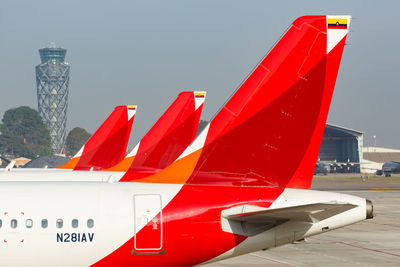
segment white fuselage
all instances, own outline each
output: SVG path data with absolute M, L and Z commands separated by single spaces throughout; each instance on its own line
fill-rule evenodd
M 154 185 L 126 183 L 82 183 L 65 182 L 43 183 L 39 182 L 27 183 L 20 182 L 18 183 L 0 183 L 0 217 L 1 221 L 0 236 L 1 243 L 0 254 L 0 263 L 4 266 L 88 266 L 108 255 L 132 237 L 135 233 L 134 218 L 134 195 L 158 194 L 162 197 L 162 208 L 176 195 L 181 185 Z M 158 211 L 154 209 L 148 213 L 150 218 L 154 217 Z M 63 220 L 62 228 L 57 228 L 56 220 Z M 42 228 L 42 220 L 47 220 L 48 224 L 46 228 Z M 72 220 L 78 220 L 78 226 L 73 229 Z M 93 227 L 89 228 L 87 224 L 89 220 L 93 220 Z M 12 228 L 12 220 L 17 220 L 17 226 Z M 26 223 L 32 221 L 32 227 L 28 228 Z
M 97 262 L 118 249 L 134 236 L 178 195 L 183 185 L 168 184 L 82 182 L 0 182 L 0 217 L 1 221 L 0 236 L 0 262 L 5 266 L 88 266 Z M 286 189 L 274 202 L 270 208 L 288 207 L 305 204 L 335 201 L 351 203 L 357 207 L 311 226 L 291 221 L 269 230 L 250 237 L 233 249 L 213 259 L 217 260 L 287 243 L 312 235 L 347 225 L 365 219 L 365 199 L 342 194 L 296 189 Z M 189 205 L 179 214 L 167 214 L 170 220 L 182 220 L 192 223 L 191 210 L 196 208 Z M 234 233 L 221 216 L 221 231 Z M 160 227 L 161 243 L 163 234 L 162 220 L 156 227 Z M 43 220 L 47 220 L 47 227 L 42 226 Z M 58 223 L 62 220 L 62 226 Z M 201 223 L 196 227 L 202 227 Z

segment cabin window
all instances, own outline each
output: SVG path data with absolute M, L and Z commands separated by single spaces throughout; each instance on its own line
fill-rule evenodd
M 32 219 L 27 219 L 26 222 L 26 227 L 28 228 L 32 228 L 33 227 L 33 223 Z
M 73 219 L 72 222 L 72 226 L 73 228 L 77 228 L 79 224 L 77 219 Z
M 48 226 L 48 220 L 46 219 L 42 219 L 41 223 L 41 227 L 43 228 L 47 228 Z
M 63 220 L 61 219 L 57 219 L 56 223 L 56 227 L 58 228 L 62 228 L 63 226 Z
M 18 224 L 18 223 L 16 219 L 12 219 L 11 222 L 11 228 L 16 228 Z
M 93 228 L 94 226 L 94 220 L 92 219 L 88 219 L 87 222 L 87 227 L 89 228 Z

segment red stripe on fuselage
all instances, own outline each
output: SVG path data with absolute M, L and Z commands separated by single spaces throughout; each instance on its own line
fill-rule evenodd
M 127 242 L 115 251 L 92 266 L 192 266 L 209 260 L 233 248 L 245 240 L 245 236 L 238 235 L 222 231 L 221 224 L 221 212 L 226 209 L 244 204 L 261 206 L 262 207 L 269 207 L 284 190 L 281 188 L 249 188 L 214 186 L 193 186 L 185 185 L 177 195 L 163 210 L 163 244 L 164 254 L 156 255 L 132 255 L 132 251 L 134 247 L 134 236 Z

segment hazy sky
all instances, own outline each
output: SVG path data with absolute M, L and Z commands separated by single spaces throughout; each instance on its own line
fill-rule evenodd
M 372 135 L 377 135 L 377 145 L 400 148 L 400 123 L 399 116 L 400 94 L 400 52 L 400 25 L 398 21 L 400 1 L 256 1 L 250 0 L 230 1 L 166 1 L 79 1 L 75 0 L 61 1 L 16 1 L 2 0 L 0 4 L 0 90 L 1 94 L 0 117 L 9 108 L 25 105 L 37 108 L 35 72 L 34 66 L 40 63 L 38 49 L 47 45 L 52 41 L 68 50 L 66 59 L 71 65 L 71 76 L 67 128 L 82 127 L 93 133 L 117 105 L 137 103 L 138 109 L 133 128 L 133 138 L 131 146 L 143 136 L 175 98 L 181 90 L 206 90 L 208 94 L 203 112 L 203 118 L 209 120 L 245 77 L 282 34 L 295 18 L 307 14 L 351 14 L 353 18 L 338 77 L 330 111 L 328 122 L 365 132 L 364 145 L 372 145 Z

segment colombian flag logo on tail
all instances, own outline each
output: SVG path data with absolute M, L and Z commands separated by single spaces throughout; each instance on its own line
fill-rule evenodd
M 328 21 L 328 29 L 347 29 L 347 19 L 343 18 L 329 18 Z
M 205 98 L 205 93 L 201 92 L 196 92 L 195 94 L 195 98 Z
M 137 108 L 137 106 L 128 106 L 128 110 L 136 110 Z

